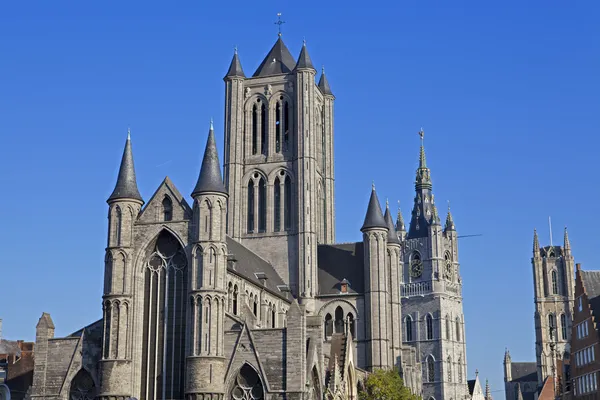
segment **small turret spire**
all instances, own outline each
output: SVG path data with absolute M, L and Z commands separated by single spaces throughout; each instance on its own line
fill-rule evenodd
M 446 232 L 447 231 L 453 231 L 455 230 L 455 226 L 453 220 L 450 207 L 450 201 L 448 201 L 448 209 L 445 227 Z
M 227 73 L 224 79 L 237 77 L 238 78 L 245 78 L 245 74 L 244 74 L 238 54 L 238 53 L 237 45 L 234 49 L 234 54 Z
M 306 41 L 304 40 L 302 48 L 295 67 L 296 70 L 301 69 L 311 69 L 316 72 L 310 57 L 307 50 Z
M 486 400 L 492 400 L 491 392 L 488 379 L 486 379 L 485 397 Z
M 325 69 L 323 65 L 322 69 L 322 73 L 319 81 L 318 86 L 320 90 L 323 95 L 332 96 L 333 96 L 328 80 L 325 73 Z
M 195 197 L 200 194 L 210 192 L 227 194 L 222 179 L 216 144 L 214 134 L 212 119 L 211 122 L 203 159 L 197 183 L 192 193 L 192 197 Z
M 401 210 L 400 205 L 400 201 L 398 201 L 397 217 L 396 224 L 396 230 L 400 232 L 405 232 L 405 226 Z
M 392 244 L 401 245 L 400 240 L 397 232 L 394 226 L 394 224 L 389 207 L 389 203 L 386 199 L 386 209 L 384 217 L 388 229 L 387 240 L 388 244 Z
M 533 251 L 534 257 L 539 257 L 540 255 L 540 249 L 538 237 L 536 229 L 534 229 Z
M 511 360 L 510 352 L 509 352 L 508 348 L 505 348 L 504 362 L 505 364 L 510 362 Z
M 131 144 L 130 131 L 129 128 L 126 142 L 122 157 L 116 185 L 114 190 L 107 201 L 109 203 L 115 200 L 122 199 L 130 199 L 139 201 L 143 203 L 143 200 L 139 192 L 137 184 L 134 165 Z
M 568 235 L 567 227 L 565 227 L 564 230 L 564 247 L 565 251 L 569 251 L 570 253 L 571 248 L 570 241 Z
M 361 231 L 372 228 L 383 228 L 387 229 L 387 225 L 384 218 L 373 182 L 372 190 L 369 202 L 367 211 L 363 225 Z

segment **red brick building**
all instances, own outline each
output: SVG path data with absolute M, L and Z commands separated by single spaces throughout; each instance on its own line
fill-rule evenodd
M 570 368 L 572 383 L 572 399 L 600 399 L 599 382 L 600 359 L 599 358 L 598 347 L 600 336 L 598 329 L 600 325 L 600 271 L 585 271 L 581 270 L 580 264 L 576 264 L 575 303 L 572 327 Z

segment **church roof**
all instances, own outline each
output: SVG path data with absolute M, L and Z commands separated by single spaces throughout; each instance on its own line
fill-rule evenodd
M 474 389 L 476 381 L 476 379 L 472 379 L 474 380 L 468 380 L 468 387 L 469 393 L 472 397 Z
M 225 78 L 230 77 L 240 77 L 245 78 L 245 74 L 244 74 L 238 54 L 236 49 L 233 57 L 228 71 Z
M 228 270 L 242 277 L 259 286 L 264 287 L 269 291 L 274 294 L 289 302 L 292 299 L 287 299 L 285 294 L 277 287 L 287 285 L 279 275 L 271 264 L 238 242 L 228 236 L 226 239 L 229 253 L 234 256 L 235 262 L 233 265 L 228 263 Z M 256 275 L 260 273 L 265 275 L 266 279 L 264 285 Z
M 212 120 L 211 123 L 206 145 L 200 172 L 197 183 L 192 194 L 193 197 L 202 193 L 213 192 L 226 194 L 227 193 L 224 186 L 221 174 L 220 166 L 212 122 Z
M 137 185 L 134 165 L 130 137 L 128 133 L 128 135 L 123 153 L 119 171 L 116 185 L 114 190 L 107 201 L 109 202 L 120 199 L 132 199 L 144 202 L 139 192 Z
M 537 381 L 537 371 L 536 362 L 511 362 L 511 372 L 512 382 L 530 382 Z
M 292 72 L 296 66 L 296 63 L 289 50 L 286 46 L 280 36 L 275 44 L 271 49 L 254 74 L 253 77 L 262 77 L 274 75 L 285 74 Z
M 387 224 L 386 224 L 374 186 L 373 186 L 368 206 L 367 211 L 363 225 L 361 230 L 372 228 L 387 228 Z
M 295 69 L 311 69 L 315 70 L 311 59 L 308 53 L 307 47 L 305 42 L 303 45 L 296 64 Z
M 334 294 L 339 295 L 341 290 L 340 283 L 345 279 L 349 282 L 348 289 L 348 293 L 353 294 L 362 294 L 364 291 L 364 265 L 363 242 L 348 243 L 329 245 L 319 245 L 317 249 L 318 263 L 319 268 L 318 272 L 319 290 L 319 295 L 329 295 Z
M 318 86 L 320 90 L 323 95 L 333 95 L 327 77 L 326 77 L 324 69 L 323 68 L 322 72 L 318 85 Z

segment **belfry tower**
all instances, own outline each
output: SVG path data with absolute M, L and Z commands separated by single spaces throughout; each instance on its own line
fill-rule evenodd
M 293 294 L 304 302 L 309 310 L 318 289 L 317 275 L 317 244 L 322 243 L 333 243 L 335 239 L 333 148 L 333 95 L 326 77 L 322 72 L 318 85 L 315 80 L 316 73 L 305 42 L 296 61 L 283 41 L 280 33 L 277 41 L 251 77 L 245 75 L 236 49 L 225 79 L 225 151 L 224 170 L 226 190 L 229 194 L 229 208 L 227 224 L 227 233 L 273 264 L 280 276 L 289 284 Z

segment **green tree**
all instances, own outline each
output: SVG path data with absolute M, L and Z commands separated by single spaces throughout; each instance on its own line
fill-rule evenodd
M 359 392 L 359 400 L 416 400 L 421 399 L 417 396 L 412 394 L 408 388 L 404 386 L 403 380 L 395 369 L 391 370 L 385 370 L 379 369 L 369 374 L 363 385 L 364 389 Z

